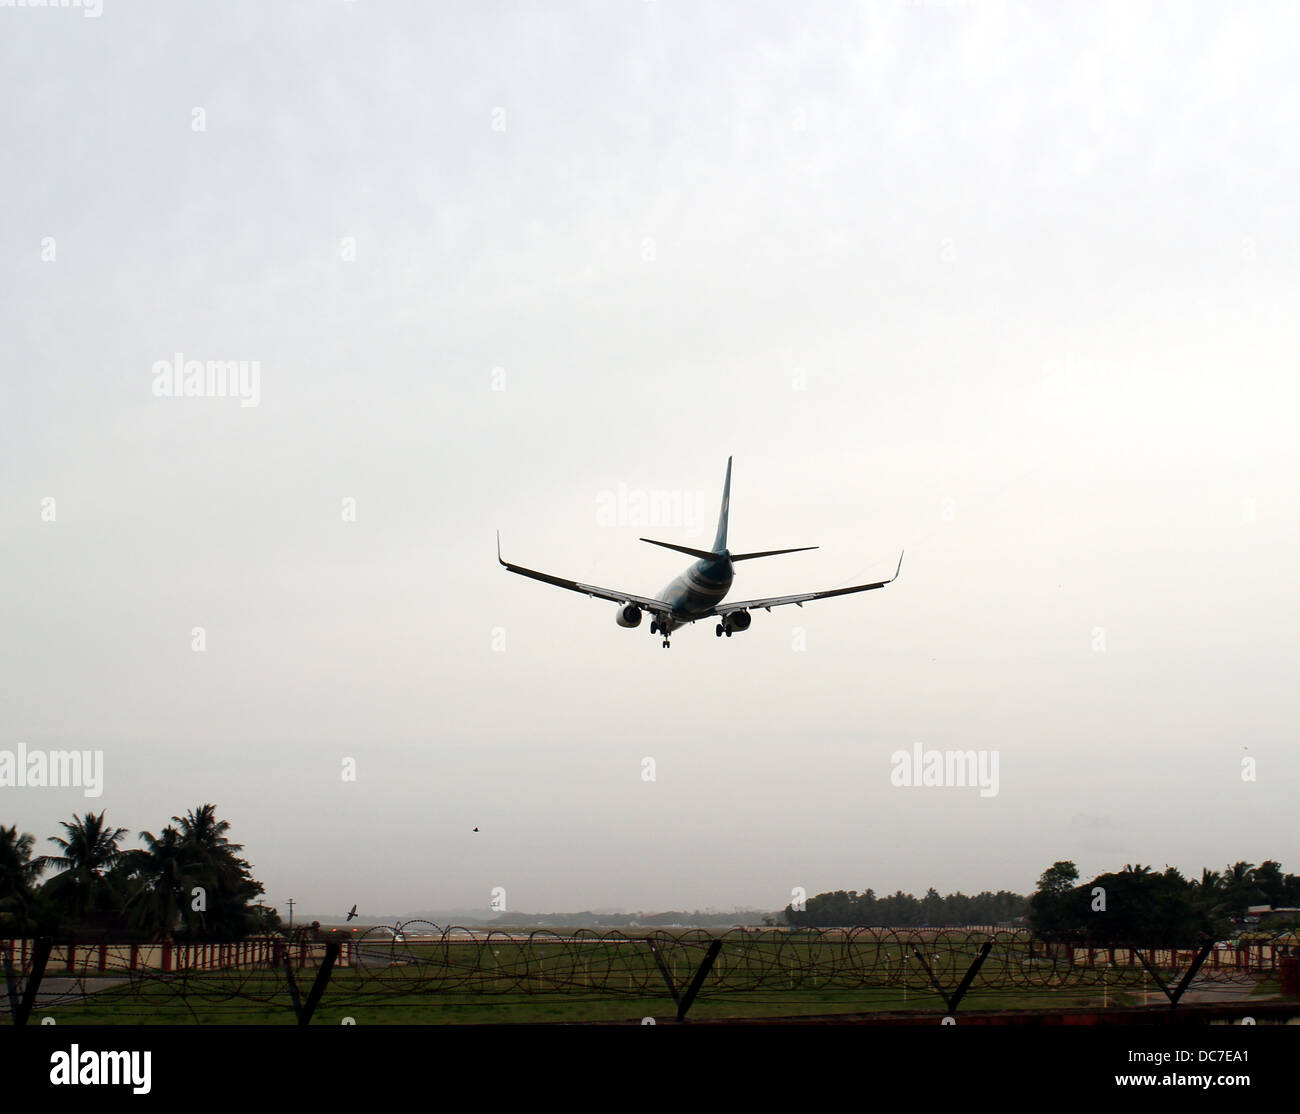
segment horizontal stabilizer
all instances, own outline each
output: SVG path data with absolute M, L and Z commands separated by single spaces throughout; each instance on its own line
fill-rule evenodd
M 695 549 L 683 546 L 645 538 L 641 538 L 642 541 L 702 559 L 712 560 L 724 557 L 726 553 L 717 553 Z
M 777 555 L 803 551 L 819 548 L 815 546 L 813 547 L 801 547 L 790 549 L 783 549 L 771 551 L 756 552 L 736 555 L 731 555 L 730 560 L 734 562 Z

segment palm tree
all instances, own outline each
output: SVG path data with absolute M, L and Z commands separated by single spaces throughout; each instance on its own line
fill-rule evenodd
M 214 804 L 203 804 L 196 810 L 189 810 L 184 818 L 173 815 L 172 819 L 179 827 L 179 834 L 192 865 L 198 867 L 200 872 L 214 872 L 219 875 L 230 875 L 233 865 L 240 862 L 236 856 L 244 846 L 230 842 L 225 835 L 231 826 L 229 822 L 217 819 Z
M 0 926 L 7 926 L 17 932 L 25 932 L 35 896 L 33 886 L 40 874 L 40 865 L 31 858 L 35 840 L 30 833 L 19 834 L 16 826 L 6 827 L 0 826 Z
M 0 827 L 0 897 L 8 897 L 18 890 L 34 883 L 40 872 L 39 864 L 31 859 L 35 838 L 29 833 L 19 834 L 16 826 Z
M 1221 872 L 1203 868 L 1200 880 L 1188 879 L 1187 884 L 1197 906 L 1208 917 L 1217 935 L 1224 936 L 1231 934 L 1231 925 L 1227 917 L 1228 912 L 1225 897 L 1225 880 Z
M 202 887 L 206 910 L 196 912 L 187 892 L 183 910 L 188 928 L 201 930 L 205 935 L 218 938 L 240 937 L 262 926 L 259 915 L 251 904 L 265 889 L 251 877 L 250 863 L 237 856 L 244 847 L 227 839 L 230 823 L 217 818 L 215 805 L 205 804 L 187 812 L 186 817 L 174 817 L 186 875 L 186 885 L 192 890 L 195 885 Z
M 1254 865 L 1244 861 L 1240 861 L 1227 867 L 1224 882 L 1224 904 L 1227 909 L 1237 915 L 1244 915 L 1251 904 L 1258 900 L 1260 895 L 1255 880 L 1255 870 Z
M 63 854 L 41 856 L 37 861 L 40 870 L 53 869 L 60 871 L 42 888 L 75 920 L 80 920 L 108 904 L 116 895 L 106 879 L 106 873 L 116 865 L 123 854 L 117 843 L 128 831 L 124 828 L 108 828 L 104 822 L 105 812 L 99 814 L 87 813 L 84 819 L 74 814 L 73 822 L 61 822 L 68 837 L 50 837 L 49 841 L 59 846 Z
M 1285 904 L 1286 886 L 1280 863 L 1274 860 L 1266 860 L 1255 868 L 1252 879 L 1263 901 L 1274 908 Z
M 1247 883 L 1253 881 L 1255 869 L 1253 865 L 1244 861 L 1240 861 L 1227 867 L 1227 876 L 1226 880 L 1229 885 Z
M 176 828 L 168 825 L 158 837 L 147 831 L 139 832 L 144 848 L 126 853 L 120 862 L 121 871 L 127 883 L 123 888 L 129 891 L 125 904 L 132 927 L 146 930 L 152 938 L 169 937 L 180 924 L 190 919 L 187 915 L 189 907 L 185 900 L 189 878 L 180 836 Z

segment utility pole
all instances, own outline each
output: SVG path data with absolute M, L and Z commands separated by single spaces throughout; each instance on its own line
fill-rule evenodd
M 289 898 L 286 903 L 289 909 L 289 929 L 292 930 L 293 924 L 293 906 L 296 904 L 295 899 Z

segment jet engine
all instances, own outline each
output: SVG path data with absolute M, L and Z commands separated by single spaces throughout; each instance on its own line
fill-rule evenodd
M 618 626 L 626 628 L 635 628 L 641 623 L 642 617 L 641 609 L 634 604 L 628 603 L 620 606 L 617 619 Z
M 730 613 L 725 617 L 723 625 L 728 632 L 733 631 L 742 631 L 746 630 L 750 627 L 752 620 L 751 614 L 747 611 L 742 610 Z

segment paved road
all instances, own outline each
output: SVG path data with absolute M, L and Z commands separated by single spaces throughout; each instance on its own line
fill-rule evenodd
M 46 1007 L 81 1000 L 103 990 L 129 982 L 128 978 L 121 976 L 90 976 L 82 978 L 70 977 L 47 977 L 42 978 L 40 987 L 36 996 L 35 1007 Z
M 1253 977 L 1246 979 L 1227 979 L 1211 976 L 1197 976 L 1179 1001 L 1183 1003 L 1200 1003 L 1221 1004 L 1246 1000 L 1257 1001 L 1267 1001 L 1279 998 L 1279 994 L 1252 995 L 1257 980 Z M 1157 988 L 1152 988 L 1153 992 L 1151 1000 L 1156 1002 L 1160 996 Z

